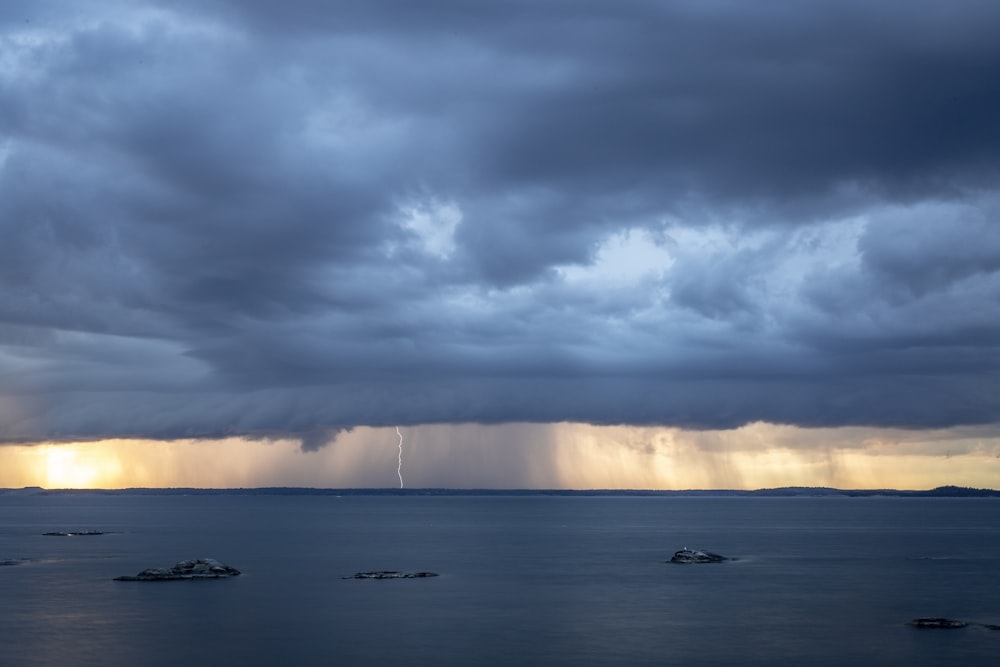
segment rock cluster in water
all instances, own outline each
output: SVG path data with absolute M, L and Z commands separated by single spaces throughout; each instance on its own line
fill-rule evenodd
M 82 536 L 89 536 L 104 535 L 105 533 L 101 531 L 79 531 L 77 532 L 46 532 L 41 535 L 46 536 L 59 536 L 63 537 Z
M 26 561 L 28 559 L 0 559 L 0 566 L 11 566 L 18 565 Z
M 214 559 L 196 559 L 178 562 L 172 568 L 152 568 L 144 570 L 133 576 L 121 576 L 113 579 L 117 581 L 160 581 L 198 579 L 217 579 L 240 575 L 240 571 L 230 566 L 224 564 Z
M 684 548 L 676 552 L 669 562 L 685 564 L 694 563 L 717 563 L 732 559 L 715 553 L 700 550 Z
M 911 620 L 908 624 L 914 627 L 920 628 L 941 629 L 951 629 L 967 627 L 968 623 L 962 621 L 939 617 L 922 617 Z
M 969 625 L 984 627 L 991 630 L 1000 630 L 1000 625 L 982 623 L 970 622 L 940 617 L 923 617 L 910 620 L 907 624 L 917 628 L 934 629 L 955 629 L 968 627 Z
M 415 578 L 434 577 L 439 575 L 433 572 L 409 572 L 387 571 L 368 571 L 366 572 L 359 572 L 347 577 L 343 577 L 343 579 L 386 579 Z

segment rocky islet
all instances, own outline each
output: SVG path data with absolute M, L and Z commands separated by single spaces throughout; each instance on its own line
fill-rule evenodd
M 217 579 L 233 577 L 242 574 L 237 569 L 210 558 L 182 561 L 169 568 L 151 568 L 144 570 L 133 576 L 117 576 L 114 581 L 156 581 Z
M 718 563 L 733 559 L 716 553 L 695 549 L 688 549 L 686 547 L 675 552 L 669 562 L 682 564 Z
M 405 579 L 434 577 L 439 576 L 437 573 L 424 571 L 418 572 L 378 571 L 365 571 L 341 578 L 346 579 Z

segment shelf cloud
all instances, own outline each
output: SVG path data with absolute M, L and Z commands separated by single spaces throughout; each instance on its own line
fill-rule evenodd
M 0 8 L 0 441 L 12 443 L 130 438 L 296 438 L 313 451 L 355 427 L 430 424 L 562 423 L 730 429 L 758 422 L 807 427 L 869 426 L 932 429 L 1000 423 L 1000 39 L 1000 4 L 810 0 L 806 3 L 521 1 L 502 2 L 124 2 L 76 3 L 12 0 Z

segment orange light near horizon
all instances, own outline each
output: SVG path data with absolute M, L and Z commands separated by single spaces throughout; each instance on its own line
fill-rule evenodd
M 933 431 L 908 431 L 864 428 L 810 429 L 756 423 L 728 431 L 692 431 L 655 427 L 600 426 L 562 423 L 558 424 L 432 425 L 407 427 L 403 472 L 408 486 L 458 488 L 748 489 L 787 486 L 830 486 L 842 488 L 929 488 L 949 484 L 1000 489 L 1000 434 L 994 429 Z M 265 441 L 244 439 L 161 441 L 123 439 L 59 444 L 0 445 L 0 487 L 42 486 L 48 488 L 217 487 L 301 486 L 330 488 L 398 486 L 398 438 L 393 428 L 358 427 L 317 451 L 303 453 L 295 439 Z
M 43 484 L 46 488 L 104 488 L 115 486 L 121 475 L 121 466 L 115 456 L 107 451 L 107 447 L 98 447 L 76 444 L 65 445 L 43 445 L 39 447 L 39 457 L 41 461 Z

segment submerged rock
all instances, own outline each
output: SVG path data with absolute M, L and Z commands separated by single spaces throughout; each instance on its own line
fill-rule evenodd
M 938 617 L 922 617 L 911 620 L 907 624 L 919 628 L 942 629 L 954 629 L 967 627 L 969 624 L 963 621 Z
M 686 564 L 691 563 L 717 563 L 732 559 L 715 553 L 700 550 L 684 548 L 676 552 L 669 562 Z
M 434 577 L 439 575 L 433 572 L 412 572 L 412 573 L 392 571 L 370 571 L 366 572 L 359 572 L 347 577 L 343 577 L 343 579 L 389 579 Z
M 121 576 L 113 579 L 117 581 L 162 581 L 188 579 L 217 579 L 240 575 L 240 571 L 230 566 L 224 564 L 214 559 L 195 559 L 179 562 L 170 568 L 152 568 L 144 570 L 133 576 Z
M 46 536 L 60 536 L 64 537 L 81 536 L 89 536 L 104 535 L 105 533 L 101 531 L 79 531 L 77 532 L 46 532 L 41 535 Z

